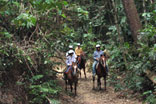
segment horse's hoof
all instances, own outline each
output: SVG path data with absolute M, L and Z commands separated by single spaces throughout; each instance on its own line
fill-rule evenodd
M 98 87 L 98 91 L 102 90 L 100 89 L 102 88 Z

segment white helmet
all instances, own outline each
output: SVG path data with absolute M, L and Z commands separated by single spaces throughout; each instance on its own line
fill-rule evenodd
M 80 46 L 80 43 L 77 43 L 78 46 Z
M 96 48 L 100 47 L 99 43 L 98 45 L 97 43 Z
M 69 45 L 69 48 L 73 48 L 73 46 L 71 45 Z
M 71 54 L 75 51 L 71 50 L 68 50 L 70 51 L 67 53 Z

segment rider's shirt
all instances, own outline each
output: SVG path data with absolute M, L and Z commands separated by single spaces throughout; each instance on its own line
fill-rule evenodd
M 74 53 L 72 56 L 67 56 L 66 62 L 67 66 L 72 65 L 72 62 L 76 62 L 76 58 L 74 57 Z
M 80 48 L 76 47 L 75 52 L 77 56 L 80 56 L 81 55 L 83 51 L 82 48 Z
M 101 51 L 96 51 L 98 50 L 94 51 L 93 57 L 94 61 L 98 61 L 95 59 L 99 58 L 100 58 L 100 57 L 104 52 L 100 50 Z

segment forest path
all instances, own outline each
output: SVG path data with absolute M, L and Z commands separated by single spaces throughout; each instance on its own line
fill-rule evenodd
M 92 89 L 92 74 L 89 72 L 87 72 L 87 79 L 84 78 L 84 76 L 83 74 L 81 79 L 80 77 L 79 80 L 77 90 L 77 96 L 73 96 L 73 93 L 70 93 L 70 89 L 68 86 L 68 90 L 66 93 L 64 90 L 65 85 L 63 80 L 61 78 L 63 77 L 59 77 L 59 84 L 60 82 L 62 87 L 63 85 L 63 90 L 60 96 L 60 97 L 59 101 L 60 99 L 61 104 L 142 104 L 142 102 L 140 102 L 136 99 L 132 98 L 126 98 L 121 95 L 122 92 L 115 92 L 113 88 L 114 87 L 109 86 L 109 81 L 107 87 L 107 91 L 105 91 L 103 90 L 104 86 L 104 82 L 102 78 L 102 89 L 101 91 L 93 90 Z M 96 86 L 96 83 L 95 84 Z

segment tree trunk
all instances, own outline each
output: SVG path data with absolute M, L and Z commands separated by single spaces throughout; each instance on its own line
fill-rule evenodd
M 142 25 L 140 21 L 140 19 L 135 5 L 134 0 L 122 0 L 125 11 L 127 17 L 128 23 L 129 23 L 132 34 L 133 39 L 135 44 L 136 44 L 137 40 L 138 31 L 141 29 Z

